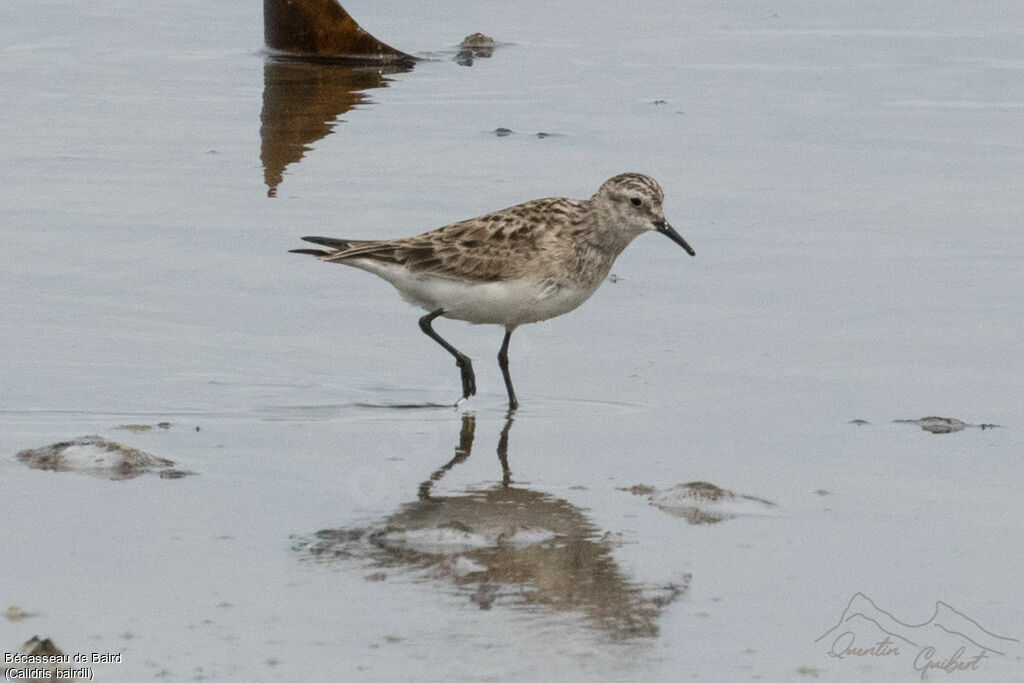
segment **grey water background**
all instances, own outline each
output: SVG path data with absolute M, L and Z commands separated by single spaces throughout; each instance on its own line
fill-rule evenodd
M 1024 134 L 1024 11 L 1014 3 L 621 3 L 617 5 L 344 3 L 360 24 L 386 42 L 431 59 L 406 72 L 339 85 L 333 72 L 275 71 L 261 52 L 262 7 L 248 2 L 55 3 L 7 0 L 0 7 L 0 178 L 1 454 L 0 605 L 17 604 L 38 615 L 26 621 L 0 620 L 0 646 L 8 651 L 38 632 L 68 651 L 122 651 L 125 661 L 97 668 L 98 680 L 290 680 L 304 677 L 530 679 L 540 676 L 721 680 L 919 680 L 909 659 L 830 658 L 820 637 L 859 590 L 911 623 L 925 622 L 942 599 L 1000 635 L 1022 638 L 1022 382 Z M 698 251 L 694 259 L 655 234 L 638 239 L 615 264 L 616 276 L 576 313 L 518 331 L 510 355 L 522 406 L 507 432 L 506 453 L 513 485 L 609 547 L 597 552 L 624 586 L 686 588 L 650 620 L 654 633 L 624 638 L 583 607 L 524 602 L 514 581 L 500 583 L 493 607 L 482 610 L 460 583 L 414 567 L 388 567 L 381 582 L 365 557 L 311 562 L 304 545 L 318 530 L 374 528 L 416 500 L 421 484 L 458 452 L 468 413 L 476 426 L 471 454 L 434 482 L 433 494 L 458 499 L 500 486 L 505 396 L 495 361 L 501 330 L 440 321 L 437 330 L 476 360 L 480 394 L 458 409 L 403 410 L 388 406 L 454 400 L 459 382 L 451 360 L 418 330 L 414 311 L 375 277 L 285 253 L 306 233 L 377 239 L 411 234 L 542 195 L 589 196 L 610 174 L 648 172 L 666 188 L 666 216 Z M 12 458 L 20 450 L 95 432 L 171 459 L 197 477 L 115 481 L 25 469 Z M 774 513 L 694 526 L 621 489 L 639 484 L 662 488 L 698 479 L 776 502 Z M 269 84 L 292 76 L 307 84 L 306 116 L 319 132 L 267 161 L 265 112 L 282 105 Z M 1002 426 L 938 436 L 893 421 L 933 414 Z M 467 68 L 452 61 L 458 41 L 477 30 L 508 44 Z M 1019 646 L 957 677 L 1003 681 L 1021 673 Z M 136 434 L 114 429 L 119 424 L 163 421 L 173 428 Z

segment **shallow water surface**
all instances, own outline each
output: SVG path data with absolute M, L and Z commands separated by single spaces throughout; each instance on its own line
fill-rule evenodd
M 992 634 L 977 667 L 947 674 L 932 667 L 925 680 L 1011 680 L 1021 673 L 1021 437 L 1024 292 L 1019 197 L 1024 195 L 1024 13 L 1014 5 L 929 4 L 927 13 L 882 2 L 844 9 L 802 2 L 776 7 L 723 2 L 628 4 L 608 13 L 583 5 L 460 3 L 437 10 L 414 3 L 344 3 L 362 25 L 387 43 L 429 58 L 408 71 L 385 73 L 269 61 L 262 52 L 259 3 L 33 3 L 9 0 L 0 21 L 0 91 L 7 106 L 2 149 L 0 472 L 6 511 L 0 531 L 0 609 L 0 649 L 11 651 L 37 633 L 68 653 L 118 652 L 122 662 L 95 664 L 95 680 L 455 679 L 460 680 L 921 680 L 921 668 L 959 645 L 935 635 L 954 611 Z M 509 421 L 496 356 L 502 330 L 439 320 L 437 330 L 476 361 L 479 395 L 455 408 L 457 368 L 416 326 L 417 312 L 371 275 L 288 254 L 304 233 L 375 239 L 415 233 L 539 196 L 588 197 L 609 175 L 645 171 L 664 185 L 667 217 L 698 253 L 693 259 L 658 235 L 641 236 L 614 265 L 614 277 L 575 313 L 516 331 L 510 357 L 522 408 Z M 194 476 L 119 480 L 26 468 L 15 454 L 92 433 L 171 461 Z M 837 655 L 831 628 L 855 615 L 849 605 L 893 618 L 902 653 Z M 704 482 L 773 506 L 728 505 L 720 522 L 663 503 L 690 482 Z M 467 67 L 452 60 L 460 39 L 479 30 L 506 44 Z M 930 433 L 917 426 L 935 416 L 986 427 Z M 886 636 L 860 620 L 850 632 L 865 649 Z

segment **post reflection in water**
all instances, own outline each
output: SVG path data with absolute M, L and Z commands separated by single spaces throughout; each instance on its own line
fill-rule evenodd
M 387 86 L 390 82 L 386 75 L 411 70 L 411 64 L 399 63 L 373 66 L 333 60 L 310 60 L 276 57 L 265 60 L 263 104 L 261 114 L 261 159 L 268 196 L 275 196 L 286 167 L 301 160 L 317 141 L 331 134 L 340 115 L 369 100 L 366 91 Z
M 434 486 L 453 468 L 471 456 L 476 428 L 475 415 L 463 414 L 455 455 L 419 486 L 417 500 L 402 505 L 395 513 L 365 528 L 326 529 L 299 540 L 295 548 L 316 561 L 369 563 L 376 567 L 434 577 L 440 585 L 453 585 L 484 610 L 496 605 L 539 610 L 574 611 L 615 639 L 657 636 L 660 611 L 686 591 L 689 575 L 655 586 L 642 586 L 623 575 L 612 554 L 614 543 L 600 533 L 580 509 L 563 499 L 514 485 L 508 463 L 509 436 L 513 420 L 509 414 L 500 435 L 497 450 L 502 473 L 501 483 L 450 495 L 433 495 Z M 393 578 L 395 574 L 381 573 L 377 578 Z

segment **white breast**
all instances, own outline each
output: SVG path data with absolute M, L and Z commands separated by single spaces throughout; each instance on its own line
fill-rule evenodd
M 557 286 L 552 283 L 529 280 L 518 280 L 495 282 L 476 282 L 413 274 L 403 267 L 364 259 L 351 259 L 344 263 L 373 273 L 390 282 L 405 300 L 428 311 L 445 310 L 444 317 L 480 324 L 496 324 L 511 326 L 541 321 L 566 313 L 576 308 L 592 294 L 597 287 L 586 289 L 575 286 Z

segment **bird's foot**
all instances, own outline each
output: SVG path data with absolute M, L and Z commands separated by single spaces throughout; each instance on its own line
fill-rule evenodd
M 466 399 L 476 394 L 476 389 L 475 376 L 470 358 L 465 356 L 457 358 L 456 363 L 461 372 L 461 378 L 463 393 L 462 399 Z

